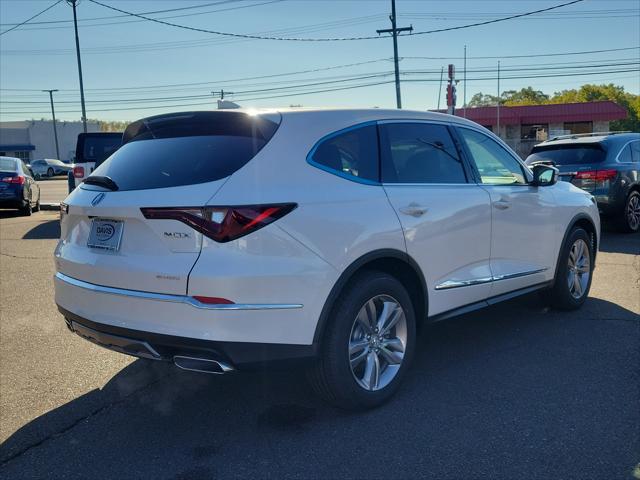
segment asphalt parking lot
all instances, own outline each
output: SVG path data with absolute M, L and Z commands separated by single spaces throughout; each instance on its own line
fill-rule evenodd
M 68 181 L 66 176 L 58 176 L 50 178 L 44 178 L 37 181 L 40 188 L 41 198 L 41 205 L 53 205 L 57 206 L 68 194 Z
M 69 333 L 53 302 L 51 256 L 59 230 L 56 212 L 40 212 L 28 218 L 0 210 L 1 313 L 0 326 L 0 477 L 5 478 L 157 478 L 161 479 L 260 478 L 402 478 L 423 477 L 443 479 L 513 478 L 614 479 L 632 478 L 640 459 L 640 237 L 605 231 L 590 296 L 582 310 L 565 314 L 543 308 L 536 294 L 423 329 L 414 365 L 401 391 L 387 406 L 361 414 L 347 413 L 327 407 L 315 398 L 298 372 L 260 372 L 222 376 L 206 376 L 178 371 L 175 367 L 132 358 L 102 349 Z

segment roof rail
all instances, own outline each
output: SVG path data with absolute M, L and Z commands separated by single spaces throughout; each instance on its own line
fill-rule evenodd
M 597 132 L 578 134 L 573 134 L 561 135 L 555 136 L 544 141 L 545 142 L 564 139 L 571 139 L 585 137 L 600 136 L 617 135 L 615 134 L 633 133 L 630 131 L 609 131 L 605 132 Z

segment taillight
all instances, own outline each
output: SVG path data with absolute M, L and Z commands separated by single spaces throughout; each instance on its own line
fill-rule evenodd
M 605 170 L 597 170 L 581 171 L 577 172 L 574 178 L 576 179 L 589 180 L 602 181 L 606 180 L 610 180 L 616 177 L 618 171 L 611 169 Z
M 84 168 L 85 167 L 79 166 L 75 166 L 73 169 L 73 174 L 75 178 L 84 178 L 85 173 Z
M 169 219 L 179 221 L 217 242 L 224 243 L 234 240 L 257 230 L 275 221 L 295 209 L 297 205 L 293 203 L 283 204 L 255 205 L 225 207 L 159 207 L 141 208 L 142 215 L 148 219 Z
M 8 177 L 4 177 L 1 181 L 5 183 L 14 184 L 19 184 L 21 185 L 25 183 L 25 177 L 21 175 L 17 175 L 19 176 Z

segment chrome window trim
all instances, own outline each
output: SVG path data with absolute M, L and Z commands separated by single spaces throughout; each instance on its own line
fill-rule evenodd
M 154 293 L 103 286 L 79 280 L 58 272 L 54 276 L 60 281 L 70 285 L 94 292 L 142 299 L 175 303 L 183 303 L 199 309 L 212 310 L 261 310 L 284 309 L 295 309 L 302 308 L 303 304 L 207 304 L 200 302 L 194 298 L 184 295 L 178 295 Z
M 538 269 L 501 275 L 493 275 L 490 277 L 485 277 L 474 279 L 456 281 L 458 280 L 447 280 L 435 286 L 435 290 L 444 290 L 488 283 L 490 282 L 511 279 L 541 273 L 549 269 L 547 268 Z

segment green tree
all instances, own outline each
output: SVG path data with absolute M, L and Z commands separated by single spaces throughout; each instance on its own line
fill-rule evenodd
M 535 90 L 529 86 L 518 91 L 514 90 L 509 90 L 502 93 L 503 104 L 507 106 L 526 105 L 539 105 L 547 103 L 550 97 L 546 94 L 539 90 Z
M 621 130 L 640 131 L 640 95 L 635 95 L 625 91 L 624 87 L 615 85 L 611 83 L 604 85 L 587 84 L 577 89 L 564 90 L 559 92 L 555 92 L 548 103 L 577 103 L 610 100 L 621 106 L 627 110 L 628 114 L 627 118 L 611 122 L 610 126 L 611 130 Z
M 480 92 L 473 95 L 467 105 L 469 107 L 493 106 L 497 105 L 498 101 L 498 97 L 493 95 L 488 94 L 484 94 Z

